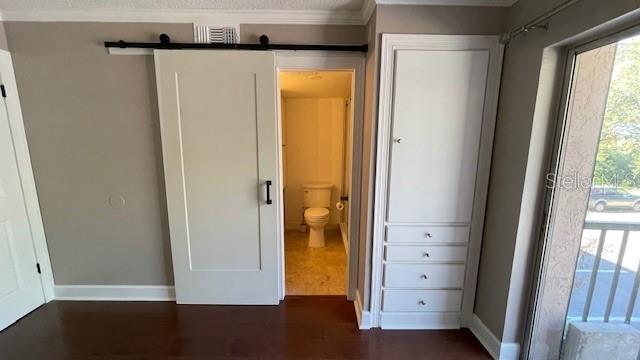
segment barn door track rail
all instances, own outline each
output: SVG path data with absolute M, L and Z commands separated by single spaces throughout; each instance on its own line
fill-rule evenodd
M 103 45 L 107 48 L 118 48 L 122 49 L 129 48 L 152 49 L 173 50 L 254 50 L 258 51 L 277 50 L 316 51 L 331 51 L 354 52 L 368 52 L 368 44 L 356 45 L 332 45 L 310 44 L 271 44 L 267 35 L 261 35 L 259 39 L 260 44 L 232 44 L 210 43 L 172 43 L 170 39 L 169 35 L 163 33 L 159 37 L 159 42 L 155 43 L 149 42 L 128 42 L 123 40 L 115 41 L 106 41 Z

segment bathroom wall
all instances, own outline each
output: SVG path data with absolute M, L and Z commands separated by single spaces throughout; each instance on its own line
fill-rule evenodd
M 303 195 L 302 184 L 310 182 L 329 182 L 333 184 L 330 223 L 330 227 L 336 228 L 340 220 L 340 214 L 334 204 L 339 200 L 342 190 L 344 168 L 343 164 L 344 148 L 344 127 L 347 113 L 346 98 L 284 98 L 283 103 L 283 156 L 285 183 L 285 224 L 288 229 L 297 229 L 302 222 L 303 208 Z

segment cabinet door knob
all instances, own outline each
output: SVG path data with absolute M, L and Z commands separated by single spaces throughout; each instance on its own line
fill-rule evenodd
M 434 236 L 429 232 L 425 232 L 424 235 L 426 238 L 431 238 Z
M 418 304 L 422 306 L 426 306 L 426 302 L 424 300 L 420 299 L 418 302 Z
M 430 254 L 428 252 L 424 252 L 423 255 L 423 257 L 428 258 L 430 257 Z
M 428 279 L 428 276 L 426 274 L 422 274 L 421 277 L 421 279 L 425 279 L 424 280 Z
M 398 144 L 400 144 L 402 142 L 402 138 L 394 138 L 393 141 Z

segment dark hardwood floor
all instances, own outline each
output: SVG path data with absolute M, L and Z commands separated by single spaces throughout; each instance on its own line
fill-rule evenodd
M 343 297 L 289 297 L 279 306 L 216 306 L 176 305 L 170 302 L 69 302 L 55 301 L 43 306 L 0 333 L 0 359 L 180 359 L 257 358 L 284 359 L 290 358 L 377 359 L 490 359 L 488 354 L 468 330 L 426 331 L 358 330 L 352 304 Z

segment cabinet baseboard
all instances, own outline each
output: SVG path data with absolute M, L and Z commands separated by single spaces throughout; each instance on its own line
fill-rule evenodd
M 427 313 L 405 312 L 380 312 L 380 327 L 383 329 L 460 329 L 461 314 L 459 312 L 447 313 Z

